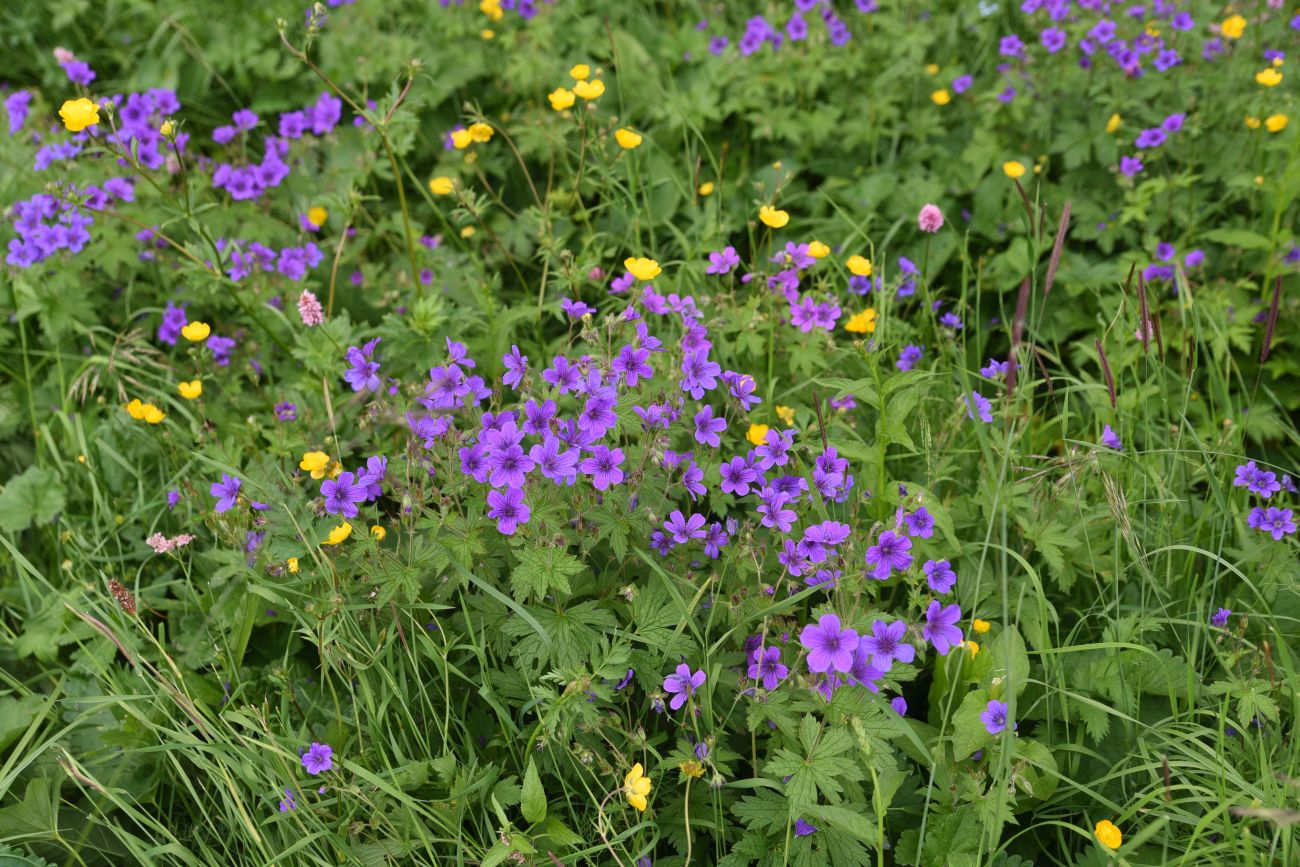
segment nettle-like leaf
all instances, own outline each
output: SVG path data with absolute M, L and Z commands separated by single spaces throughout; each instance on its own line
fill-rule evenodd
M 516 599 L 524 600 L 530 597 L 539 601 L 548 594 L 555 593 L 566 596 L 571 593 L 570 579 L 582 572 L 584 567 L 576 558 L 559 548 L 548 545 L 541 547 L 520 547 L 515 550 L 520 560 L 511 573 L 511 590 Z
M 989 699 L 988 689 L 977 689 L 966 694 L 954 717 L 954 732 L 952 738 L 953 759 L 957 761 L 963 760 L 979 749 L 989 746 L 993 743 L 994 736 L 989 734 L 984 724 L 979 717 L 986 710 Z

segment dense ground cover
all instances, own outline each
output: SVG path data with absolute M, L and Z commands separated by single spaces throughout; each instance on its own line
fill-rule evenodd
M 1105 865 L 1298 864 L 1300 575 L 1296 529 L 1300 355 L 1295 342 L 1300 132 L 1290 126 L 1300 13 L 1279 3 L 723 3 L 546 2 L 160 3 L 127 0 L 11 8 L 2 33 L 0 335 L 0 864 Z

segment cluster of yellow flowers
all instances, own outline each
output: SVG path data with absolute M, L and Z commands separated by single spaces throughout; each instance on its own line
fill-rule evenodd
M 575 81 L 571 88 L 559 87 L 547 95 L 552 107 L 555 111 L 562 111 L 570 108 L 575 104 L 576 98 L 581 98 L 585 101 L 590 102 L 599 98 L 605 91 L 605 87 L 602 81 L 598 79 L 591 79 L 591 70 L 588 64 L 577 64 L 570 69 L 570 75 Z
M 845 330 L 854 333 L 874 333 L 876 326 L 877 312 L 872 308 L 867 308 L 849 318 L 845 325 Z
M 482 122 L 475 122 L 465 129 L 452 131 L 451 136 L 453 146 L 460 151 L 475 143 L 487 143 L 492 137 L 495 131 L 489 124 Z
M 138 399 L 133 399 L 124 407 L 132 419 L 145 421 L 150 424 L 159 424 L 167 417 L 165 413 L 152 403 L 143 403 Z
M 1262 120 L 1258 117 L 1254 116 L 1247 116 L 1245 119 L 1245 124 L 1248 129 L 1253 130 L 1259 129 L 1262 124 L 1270 133 L 1276 133 L 1280 132 L 1286 128 L 1289 122 L 1287 115 L 1279 113 L 1276 113 Z

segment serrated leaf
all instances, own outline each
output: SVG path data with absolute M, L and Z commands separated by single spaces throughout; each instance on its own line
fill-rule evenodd
M 989 699 L 988 691 L 983 688 L 967 693 L 953 718 L 954 728 L 952 739 L 953 756 L 955 761 L 960 761 L 972 755 L 976 750 L 989 746 L 993 740 L 993 736 L 989 734 L 979 716 L 986 710 Z
M 571 592 L 570 578 L 580 573 L 584 567 L 577 559 L 562 549 L 554 547 L 537 548 L 525 547 L 517 551 L 519 561 L 511 575 L 511 590 L 516 599 L 524 600 L 530 597 L 539 601 L 551 592 L 567 595 Z

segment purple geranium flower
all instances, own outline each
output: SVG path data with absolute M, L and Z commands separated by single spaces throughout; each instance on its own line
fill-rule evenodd
M 592 454 L 581 462 L 579 468 L 582 474 L 592 476 L 593 486 L 600 491 L 607 490 L 610 486 L 620 484 L 624 478 L 624 472 L 620 469 L 625 457 L 622 450 L 618 448 L 610 449 L 602 444 L 593 449 Z
M 218 513 L 223 513 L 234 507 L 237 501 L 242 483 L 239 478 L 223 474 L 220 482 L 213 483 L 210 488 L 210 494 L 218 499 L 214 509 Z
M 692 672 L 689 665 L 684 662 L 677 666 L 675 673 L 666 677 L 663 684 L 663 689 L 674 697 L 669 701 L 669 707 L 674 711 L 680 709 L 687 700 L 694 695 L 695 691 L 704 684 L 707 678 L 703 670 Z
M 946 655 L 952 647 L 960 644 L 962 640 L 962 630 L 955 625 L 960 619 L 961 615 L 960 607 L 956 604 L 944 606 L 937 600 L 932 600 L 926 611 L 926 624 L 923 629 L 923 637 L 932 644 L 940 655 Z
M 811 672 L 820 673 L 831 671 L 848 672 L 853 667 L 855 651 L 858 645 L 858 634 L 851 628 L 842 628 L 839 617 L 832 613 L 822 614 L 816 624 L 807 624 L 800 633 L 799 641 L 809 652 L 807 663 Z
M 333 750 L 329 745 L 313 742 L 309 748 L 301 756 L 302 765 L 310 775 L 318 775 L 333 768 L 332 756 Z
M 987 705 L 986 710 L 980 714 L 980 719 L 984 724 L 988 733 L 992 735 L 998 735 L 1006 729 L 1008 722 L 1007 714 L 1008 710 L 1007 704 L 996 700 L 990 700 Z
M 734 247 L 729 245 L 722 250 L 709 253 L 709 265 L 706 270 L 707 274 L 725 275 L 734 270 L 740 263 L 740 259 Z
M 871 635 L 861 637 L 859 647 L 862 652 L 870 655 L 872 665 L 883 672 L 888 672 L 895 660 L 904 664 L 913 662 L 916 649 L 903 641 L 907 631 L 907 624 L 901 619 L 890 624 L 878 619 L 873 622 Z
M 898 535 L 891 530 L 885 530 L 880 536 L 876 544 L 869 547 L 865 555 L 865 561 L 868 566 L 875 566 L 872 577 L 878 580 L 887 580 L 894 569 L 904 571 L 912 566 L 913 556 L 910 552 L 912 541 L 905 536 Z
M 929 587 L 936 593 L 945 594 L 949 592 L 955 584 L 957 577 L 948 560 L 928 560 L 922 565 Z
M 504 491 L 490 490 L 487 495 L 487 502 L 489 506 L 488 517 L 497 520 L 499 532 L 505 535 L 513 535 L 519 524 L 527 523 L 531 514 L 530 508 L 524 501 L 524 491 L 520 488 L 511 487 Z
M 1122 442 L 1117 433 L 1113 430 L 1109 424 L 1105 424 L 1100 442 L 1104 446 L 1118 451 L 1122 451 Z
M 726 420 L 720 417 L 714 418 L 712 406 L 707 405 L 694 416 L 694 437 L 697 442 L 716 448 L 721 445 L 718 434 L 726 430 L 727 426 Z
M 761 681 L 764 689 L 771 691 L 783 680 L 789 675 L 789 668 L 781 663 L 781 649 L 776 645 L 764 648 L 759 646 L 751 659 L 748 669 L 748 677 L 752 680 Z
M 321 494 L 324 498 L 324 509 L 331 514 L 340 514 L 345 517 L 355 517 L 359 512 L 357 504 L 367 500 L 367 485 L 358 483 L 353 472 L 342 472 L 337 478 L 323 480 L 321 487 Z

